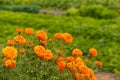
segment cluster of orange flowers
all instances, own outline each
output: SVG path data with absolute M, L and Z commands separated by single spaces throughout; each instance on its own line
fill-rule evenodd
M 17 56 L 17 53 L 20 52 L 21 54 L 25 54 L 25 52 L 26 52 L 24 48 L 22 48 L 19 50 L 15 49 L 14 46 L 15 44 L 22 45 L 28 45 L 28 47 L 31 47 L 32 44 L 32 48 L 34 48 L 34 52 L 37 57 L 41 60 L 48 60 L 46 61 L 50 60 L 53 61 L 53 59 L 56 60 L 57 66 L 59 71 L 61 72 L 65 70 L 66 69 L 68 70 L 71 75 L 76 79 L 74 80 L 96 80 L 96 78 L 94 74 L 94 71 L 85 64 L 83 58 L 82 60 L 83 54 L 83 52 L 79 49 L 77 48 L 73 49 L 72 54 L 72 56 L 65 57 L 65 55 L 64 55 L 62 50 L 57 50 L 56 53 L 62 53 L 62 57 L 59 56 L 53 53 L 52 54 L 52 50 L 49 50 L 45 48 L 47 43 L 48 38 L 47 33 L 43 30 L 38 30 L 36 33 L 36 37 L 40 43 L 35 46 L 34 46 L 34 42 L 32 41 L 28 41 L 22 36 L 22 32 L 23 34 L 24 32 L 28 35 L 34 34 L 33 33 L 34 30 L 31 28 L 26 28 L 25 30 L 21 29 L 17 29 L 16 32 L 18 32 L 18 36 L 16 36 L 12 39 L 14 40 L 8 40 L 7 43 L 8 46 L 2 49 L 2 52 L 5 57 L 4 61 L 4 65 L 8 68 L 14 68 L 15 66 L 16 61 L 14 60 Z M 73 39 L 71 35 L 72 34 L 66 33 L 55 33 L 54 36 L 54 38 L 58 40 L 62 40 L 67 44 L 68 44 L 72 43 Z M 95 48 L 91 48 L 90 47 L 89 52 L 92 57 L 96 57 L 98 54 L 97 50 Z M 102 62 L 100 61 L 96 61 L 95 64 L 100 67 L 102 66 Z M 53 39 L 49 39 L 49 42 L 54 42 Z
M 54 37 L 57 39 L 60 39 L 64 41 L 64 42 L 68 44 L 72 43 L 73 39 L 71 35 L 72 34 L 66 33 L 61 34 L 63 33 L 56 33 L 55 35 L 54 33 Z
M 2 52 L 5 57 L 3 60 L 3 64 L 8 68 L 14 68 L 16 65 L 16 61 L 14 60 L 17 56 L 18 50 L 13 46 L 16 44 L 20 44 L 21 45 L 26 44 L 26 42 L 25 38 L 21 35 L 24 31 L 23 29 L 16 29 L 16 32 L 18 32 L 18 36 L 15 36 L 13 40 L 8 40 L 7 43 L 8 46 L 2 49 Z M 33 29 L 31 28 L 26 28 L 25 31 L 25 33 L 29 35 L 32 34 L 33 34 Z M 21 54 L 24 54 L 25 53 L 25 49 L 23 48 L 21 49 L 20 50 Z
M 15 47 L 8 46 L 2 49 L 2 52 L 5 57 L 3 61 L 5 61 L 3 63 L 6 67 L 10 68 L 14 68 L 15 66 L 16 61 L 13 59 L 17 57 L 17 51 L 18 53 L 17 49 L 13 48 Z
M 57 63 L 58 69 L 59 71 L 63 71 L 63 70 L 67 69 L 70 73 L 71 74 L 74 76 L 75 80 L 97 80 L 94 74 L 94 71 L 86 66 L 84 62 L 81 57 L 82 57 L 82 51 L 80 49 L 76 48 L 74 50 L 73 48 L 72 55 L 73 56 L 69 56 L 65 58 L 63 57 L 58 57 L 57 59 Z M 101 62 L 99 60 L 98 62 L 97 60 L 96 65 L 101 66 L 102 66 Z
M 36 56 L 43 60 L 52 60 L 53 59 L 53 55 L 51 51 L 52 50 L 44 50 L 46 49 L 42 46 L 36 46 L 34 47 L 34 51 L 36 55 Z

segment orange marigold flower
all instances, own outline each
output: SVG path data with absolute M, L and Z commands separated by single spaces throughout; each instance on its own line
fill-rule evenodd
M 15 44 L 15 41 L 13 40 L 8 40 L 7 43 L 7 45 L 11 46 Z
M 84 61 L 79 57 L 78 56 L 75 60 L 75 64 L 76 63 L 84 64 Z
M 19 50 L 22 55 L 24 55 L 26 52 L 27 51 L 23 48 L 22 48 Z
M 66 33 L 63 34 L 63 40 L 66 41 L 64 42 L 68 44 L 72 43 L 73 39 L 71 35 L 72 34 Z
M 19 34 L 25 31 L 23 29 L 19 28 L 20 29 L 16 29 L 16 32 L 20 33 Z
M 57 63 L 62 62 L 60 61 L 64 61 L 64 58 L 62 57 L 58 57 L 57 59 Z
M 7 59 L 9 60 L 4 61 L 4 63 L 3 63 L 6 67 L 11 69 L 15 67 L 16 65 L 16 61 L 12 59 Z
M 73 48 L 72 55 L 72 56 L 76 56 L 74 57 L 78 56 L 82 56 L 82 51 L 79 49 L 75 48 L 74 50 Z
M 63 34 L 61 33 L 55 33 L 54 36 L 56 39 L 63 39 Z
M 75 80 L 84 80 L 84 74 L 80 73 L 75 73 Z
M 29 35 L 32 34 L 33 34 L 33 29 L 31 28 L 26 28 L 25 31 L 25 33 Z
M 13 59 L 17 56 L 17 51 L 18 53 L 17 49 L 16 49 L 13 47 L 8 46 L 2 49 L 2 51 L 3 55 L 8 58 Z
M 66 62 L 64 61 L 62 61 L 58 63 L 58 69 L 59 71 L 63 71 L 66 67 Z
M 44 55 L 44 59 L 47 60 L 52 60 L 53 59 L 53 55 L 51 51 L 52 50 L 45 50 Z
M 43 41 L 46 41 L 47 39 L 47 35 L 45 31 L 44 30 L 40 30 L 36 32 L 36 37 Z
M 95 48 L 91 48 L 90 47 L 89 52 L 93 57 L 96 57 L 98 53 L 96 49 Z
M 20 35 L 21 36 L 16 36 L 14 37 L 14 41 L 19 44 L 25 44 L 26 42 L 25 38 L 24 37 Z
M 82 72 L 84 74 L 89 74 L 90 72 L 89 68 L 88 67 L 84 65 L 80 65 L 79 68 L 80 72 Z
M 90 75 L 94 75 L 94 73 L 93 69 L 89 69 L 90 71 Z
M 78 68 L 76 64 L 74 62 L 73 66 L 73 70 L 74 72 L 78 72 Z
M 69 68 L 69 69 L 73 67 L 74 62 L 68 62 L 67 64 L 67 68 Z
M 91 75 L 90 80 L 96 80 L 98 79 L 94 76 L 96 75 Z
M 75 80 L 80 80 L 80 73 L 75 73 Z
M 36 55 L 37 56 L 41 58 L 45 57 L 44 56 L 45 48 L 42 46 L 35 46 L 34 49 L 34 51 Z
M 74 57 L 70 56 L 68 57 L 66 57 L 66 62 L 73 62 L 74 61 Z
M 101 61 L 96 61 L 95 64 L 100 67 L 103 65 Z

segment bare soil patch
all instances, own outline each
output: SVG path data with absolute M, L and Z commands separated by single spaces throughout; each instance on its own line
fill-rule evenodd
M 104 72 L 98 72 L 100 73 L 96 73 L 97 80 L 120 80 L 120 77 L 116 76 L 112 73 Z

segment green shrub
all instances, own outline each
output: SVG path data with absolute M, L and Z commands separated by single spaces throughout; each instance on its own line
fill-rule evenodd
M 20 11 L 21 12 L 22 11 L 27 12 L 34 13 L 38 12 L 41 8 L 40 6 L 34 5 L 27 5 L 23 4 L 21 5 L 0 5 L 0 9 L 7 10 L 16 11 Z
M 114 18 L 118 16 L 117 13 L 106 8 L 101 5 L 92 5 L 82 8 L 79 9 L 79 13 L 82 17 L 83 16 L 87 17 L 85 16 L 90 17 L 91 17 L 99 19 L 103 19 L 101 18 L 106 19 L 110 18 L 108 19 Z
M 78 9 L 74 8 L 71 8 L 67 10 L 65 14 L 65 15 L 70 16 L 74 16 L 78 15 Z

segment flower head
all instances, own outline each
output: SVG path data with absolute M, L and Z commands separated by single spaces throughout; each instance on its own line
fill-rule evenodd
M 61 33 L 55 33 L 54 36 L 56 39 L 63 39 L 63 34 Z
M 74 57 L 70 56 L 69 56 L 67 57 L 66 58 L 66 62 L 73 62 L 74 61 Z
M 96 61 L 95 64 L 99 67 L 101 67 L 103 65 L 101 61 Z
M 66 41 L 64 42 L 68 44 L 72 43 L 73 39 L 71 35 L 72 34 L 66 33 L 63 34 L 63 40 Z
M 33 29 L 31 28 L 26 28 L 25 31 L 25 33 L 29 35 L 32 34 L 33 34 Z
M 52 60 L 53 59 L 53 55 L 51 51 L 52 50 L 45 50 L 44 55 L 44 59 L 47 60 Z
M 47 35 L 45 31 L 44 30 L 40 30 L 36 32 L 36 37 L 43 41 L 46 41 L 47 39 Z
M 90 53 L 92 57 L 96 57 L 98 53 L 96 49 L 94 48 L 90 48 L 89 50 L 89 54 Z
M 64 61 L 64 58 L 62 57 L 58 57 L 57 59 L 57 63 L 62 62 L 60 61 Z
M 15 41 L 13 40 L 8 40 L 7 43 L 7 45 L 11 46 L 15 44 Z
M 16 49 L 13 47 L 8 46 L 2 49 L 2 51 L 3 55 L 8 58 L 13 59 L 17 56 L 17 51 L 18 53 L 17 49 Z
M 59 71 L 63 71 L 66 67 L 66 62 L 64 61 L 62 61 L 58 63 L 58 69 Z
M 24 37 L 20 35 L 21 36 L 16 36 L 14 37 L 14 41 L 19 44 L 25 44 L 26 42 L 25 38 Z
M 15 32 L 18 32 L 20 34 L 24 32 L 24 30 L 20 28 L 15 30 L 17 31 Z
M 34 51 L 36 55 L 37 56 L 42 59 L 44 58 L 44 56 L 45 48 L 42 46 L 35 46 L 34 49 Z
M 81 65 L 80 67 L 79 65 L 79 69 L 81 73 L 86 74 L 90 74 L 90 72 L 89 68 L 85 65 Z
M 79 49 L 75 48 L 74 50 L 73 48 L 72 55 L 75 56 L 82 56 L 82 51 Z
M 15 67 L 16 65 L 16 61 L 12 59 L 7 59 L 9 60 L 4 61 L 4 63 L 3 63 L 6 67 L 11 69 Z

